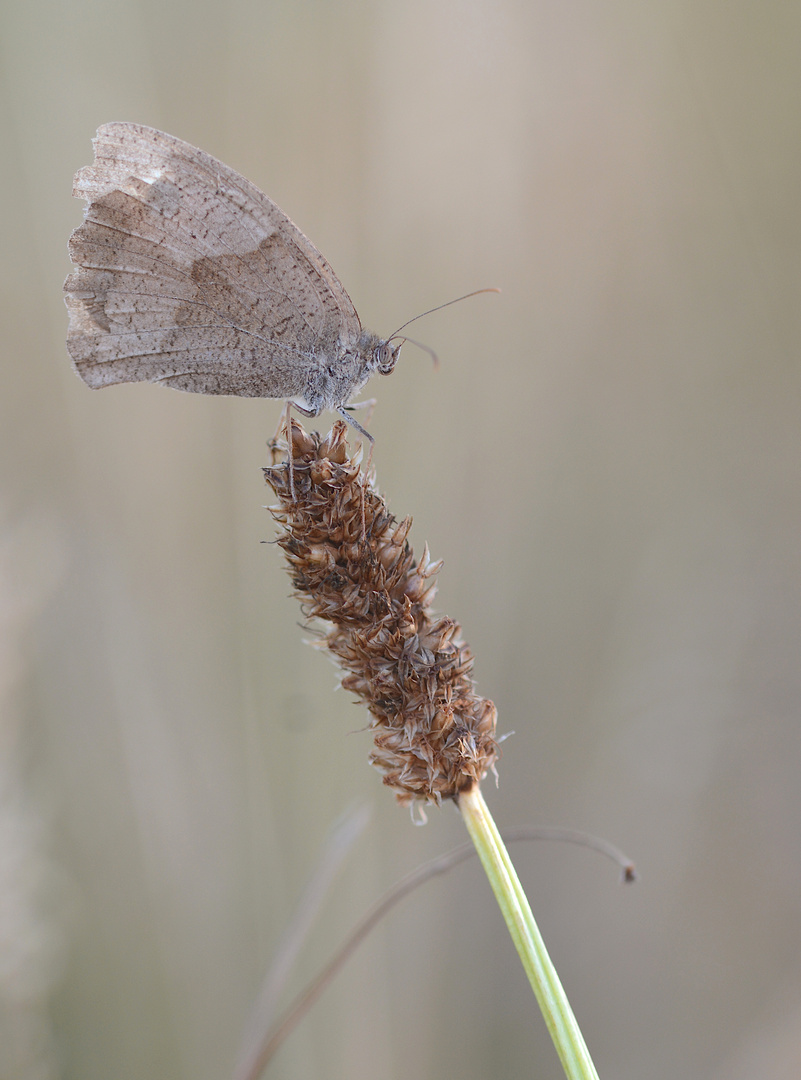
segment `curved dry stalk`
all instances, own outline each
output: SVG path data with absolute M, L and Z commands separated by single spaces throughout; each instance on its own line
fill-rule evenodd
M 312 1007 L 356 950 L 382 918 L 416 889 L 438 876 L 443 875 L 462 863 L 479 856 L 475 846 L 468 842 L 426 863 L 396 883 L 362 918 L 336 952 L 301 993 L 297 995 L 274 1026 L 265 1025 L 260 1044 L 254 1036 L 245 1066 L 235 1073 L 235 1080 L 258 1080 L 274 1055 Z M 622 883 L 630 883 L 637 880 L 633 862 L 617 847 L 600 838 L 574 830 L 555 827 L 522 827 L 502 832 L 503 839 L 508 843 L 539 840 L 573 843 L 599 852 L 620 867 Z

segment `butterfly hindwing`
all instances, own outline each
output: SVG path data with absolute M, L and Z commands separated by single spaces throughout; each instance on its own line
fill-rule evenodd
M 92 387 L 132 381 L 154 381 L 197 392 L 285 398 L 304 393 L 310 365 L 335 358 L 342 347 L 358 345 L 362 327 L 351 301 L 325 259 L 288 217 L 261 191 L 227 166 L 179 139 L 140 125 L 116 123 L 100 127 L 95 142 L 95 163 L 76 174 L 74 193 L 88 201 L 84 223 L 72 235 L 69 251 L 76 268 L 64 284 L 70 319 L 68 347 L 80 376 Z

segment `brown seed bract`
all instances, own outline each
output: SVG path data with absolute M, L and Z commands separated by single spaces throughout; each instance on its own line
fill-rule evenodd
M 418 562 L 407 541 L 412 519 L 397 522 L 371 484 L 365 482 L 358 463 L 348 456 L 345 425 L 338 421 L 326 438 L 292 423 L 292 438 L 295 499 L 291 497 L 288 464 L 275 465 L 264 472 L 281 503 L 271 511 L 283 529 L 278 541 L 285 552 L 294 587 L 307 617 L 323 619 L 333 624 L 323 643 L 347 673 L 341 683 L 369 708 L 375 744 L 371 759 L 403 805 L 415 800 L 434 802 L 452 798 L 481 780 L 497 759 L 496 711 L 492 702 L 476 695 L 471 675 L 473 658 L 457 623 L 445 616 L 436 618 L 430 610 L 439 563 L 431 562 L 427 548 Z

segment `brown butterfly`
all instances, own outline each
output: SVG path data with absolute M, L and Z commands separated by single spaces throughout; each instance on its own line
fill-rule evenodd
M 118 122 L 101 126 L 94 141 L 95 162 L 75 175 L 74 194 L 87 200 L 84 223 L 71 235 L 69 251 L 76 268 L 64 284 L 70 320 L 67 345 L 77 372 L 92 389 L 123 382 L 149 381 L 191 392 L 286 399 L 310 417 L 327 409 L 338 412 L 372 442 L 371 436 L 344 410 L 350 399 L 376 371 L 387 375 L 393 370 L 404 340 L 383 339 L 364 329 L 346 291 L 321 253 L 267 196 L 235 171 L 188 143 L 146 126 Z

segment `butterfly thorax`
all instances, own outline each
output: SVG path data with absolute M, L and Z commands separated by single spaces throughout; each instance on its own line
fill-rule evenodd
M 294 395 L 292 399 L 301 410 L 311 415 L 317 415 L 325 410 L 336 411 L 348 403 L 376 371 L 387 374 L 391 371 L 401 346 L 393 347 L 377 335 L 369 331 L 362 331 L 359 341 L 354 343 L 337 342 L 336 346 L 317 357 L 317 363 L 308 368 L 304 391 L 301 395 Z

